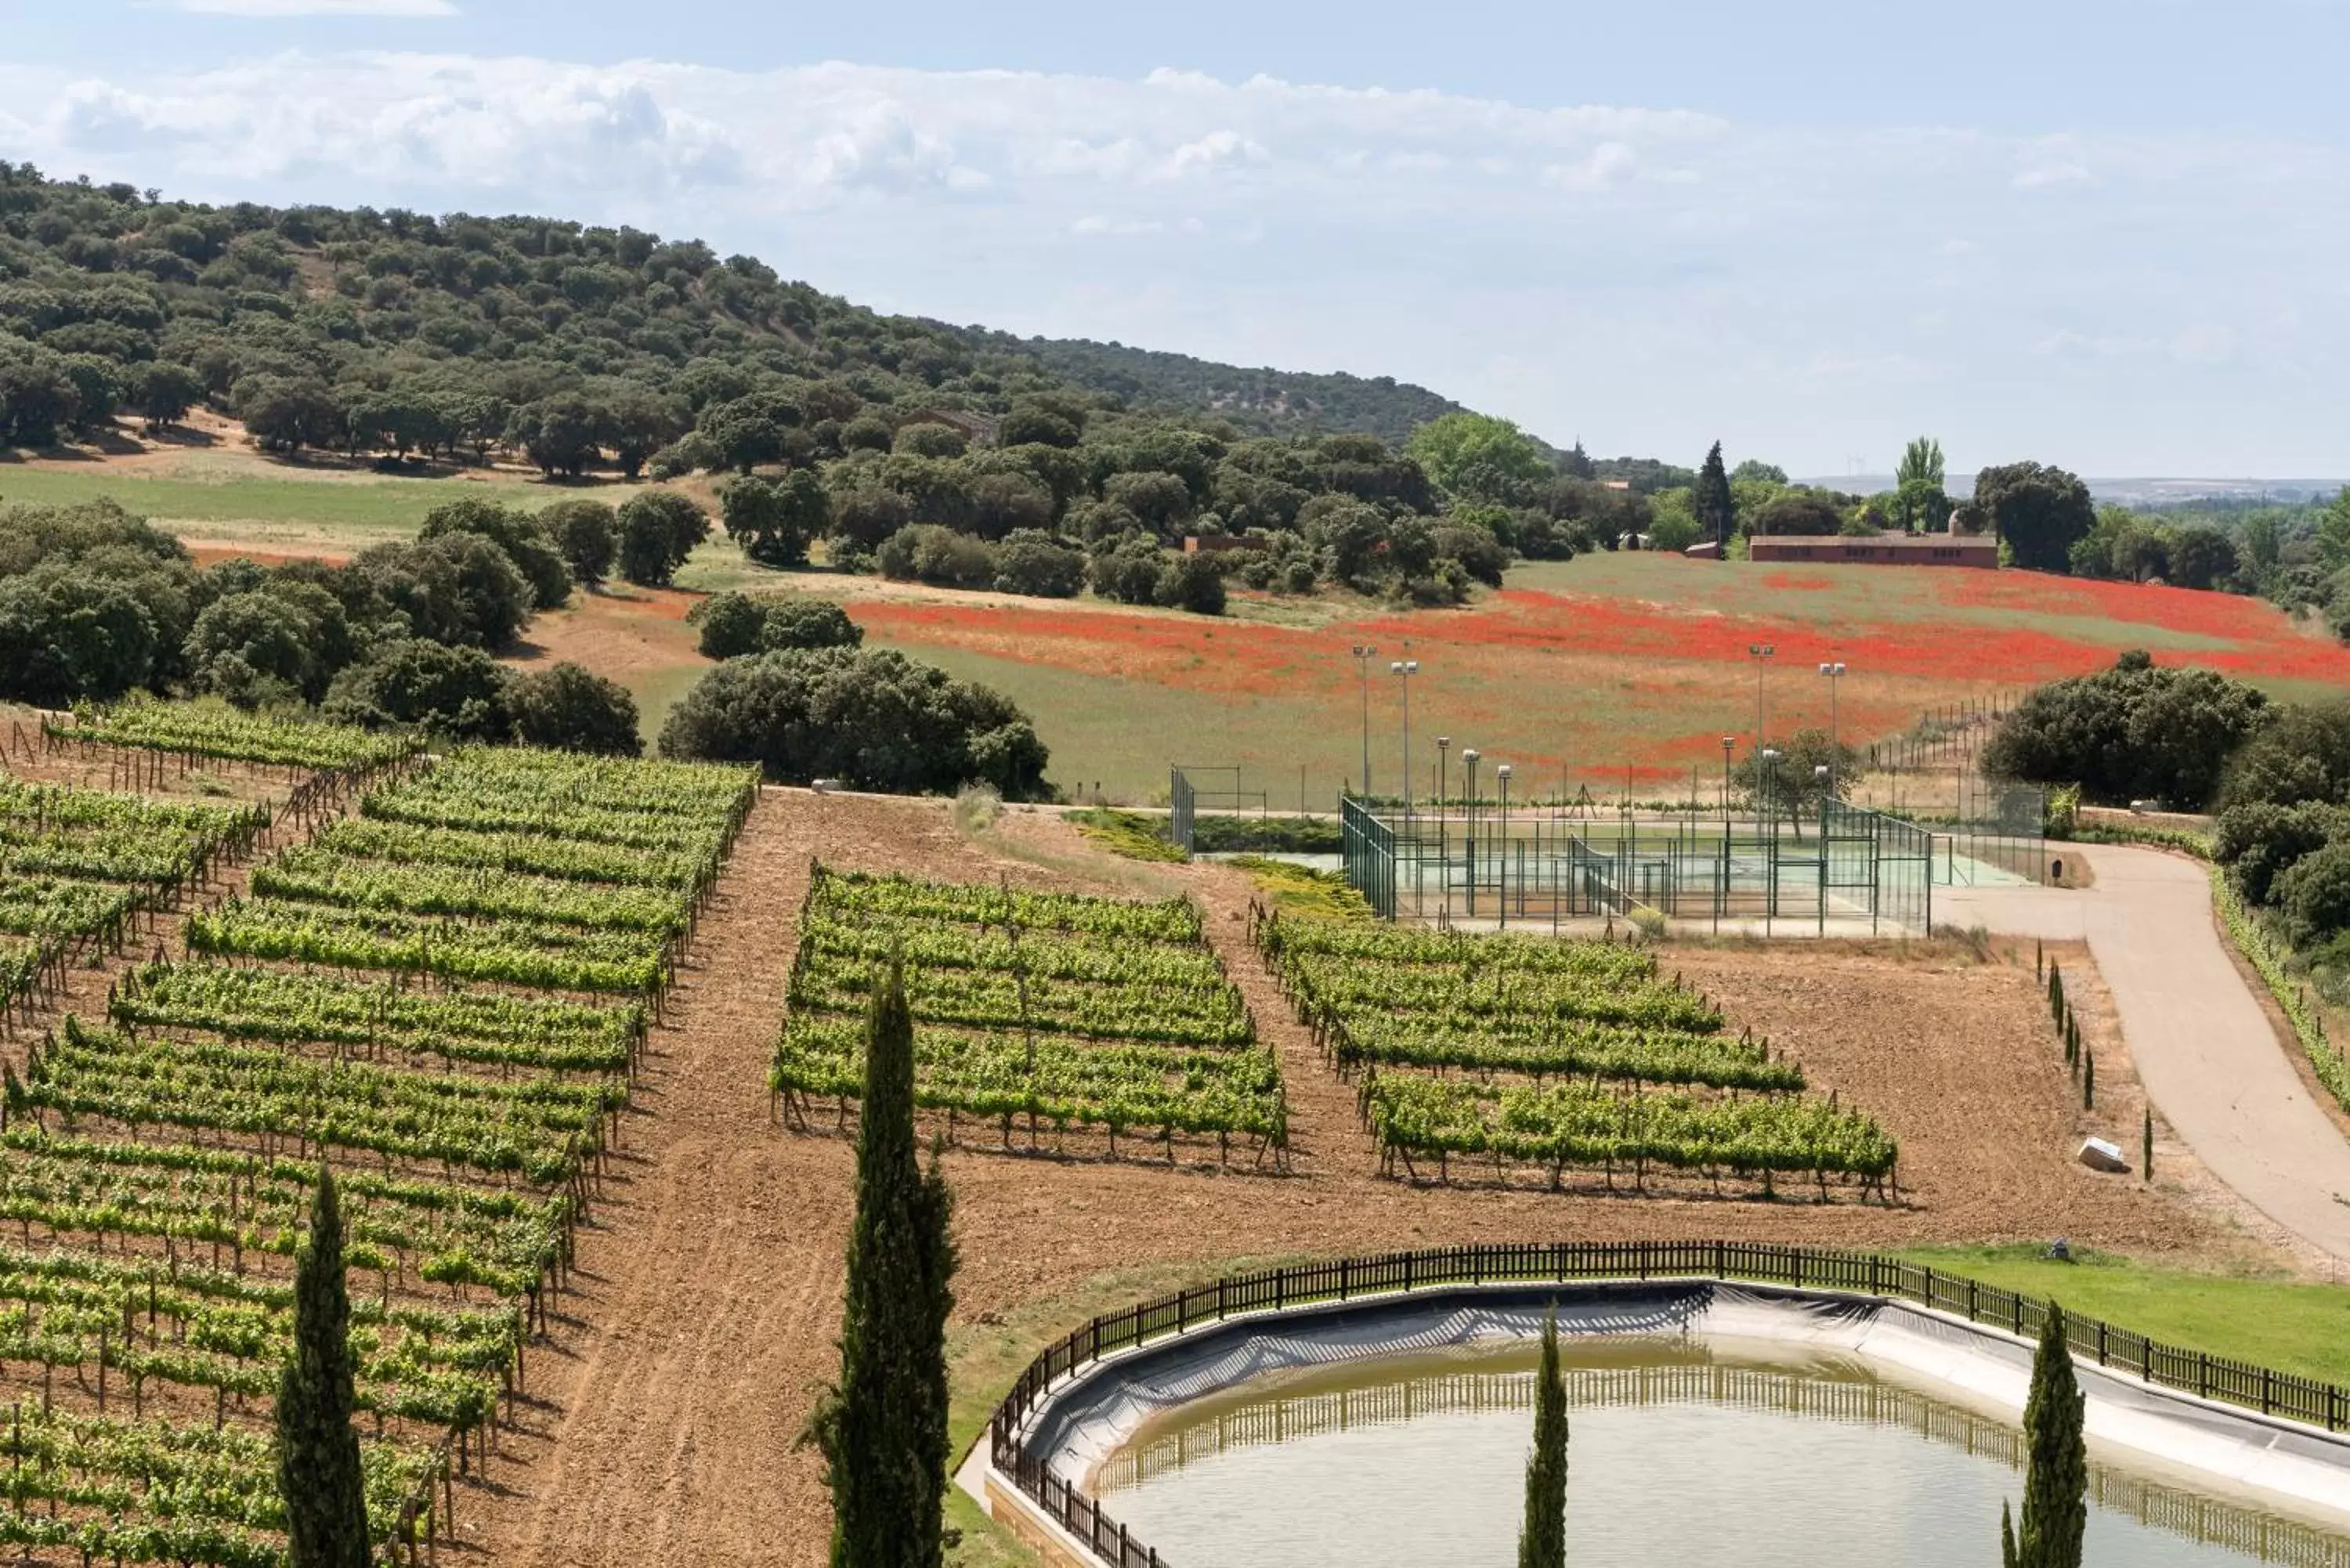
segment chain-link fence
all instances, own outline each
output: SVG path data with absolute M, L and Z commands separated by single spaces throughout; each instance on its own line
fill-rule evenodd
M 1564 929 L 1573 922 L 1666 919 L 1723 928 L 1823 934 L 1929 930 L 1934 842 L 1929 831 L 1882 813 L 1829 801 L 1810 822 L 1790 815 L 1577 818 L 1470 806 L 1427 814 L 1376 806 L 1350 798 L 1344 803 L 1345 875 L 1383 917 L 1478 927 Z

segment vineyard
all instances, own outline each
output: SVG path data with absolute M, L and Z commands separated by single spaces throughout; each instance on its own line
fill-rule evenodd
M 1456 1158 L 1506 1182 L 1513 1168 L 1534 1167 L 1555 1190 L 1568 1169 L 1600 1171 L 1611 1189 L 1619 1172 L 1641 1190 L 1657 1169 L 1721 1189 L 1724 1175 L 1773 1190 L 1774 1178 L 1808 1175 L 1825 1200 L 1831 1177 L 1881 1198 L 1896 1170 L 1897 1147 L 1871 1118 L 1808 1095 L 1802 1068 L 1748 1034 L 1732 1035 L 1711 1001 L 1661 972 L 1653 955 L 1628 944 L 1427 931 L 1291 919 L 1253 909 L 1253 940 L 1327 1060 L 1357 1086 L 1358 1112 L 1378 1143 L 1383 1172 L 1451 1180 Z
M 312 772 L 365 773 L 407 760 L 423 750 L 421 741 L 412 736 L 373 732 L 352 726 L 244 712 L 222 702 L 177 703 L 139 700 L 110 706 L 81 705 L 67 719 L 45 719 L 43 735 L 49 745 L 107 746 L 168 754 L 182 761 L 234 762 Z
M 119 950 L 143 919 L 205 884 L 224 858 L 246 852 L 270 822 L 260 808 L 162 804 L 95 791 L 0 780 L 0 1001 L 12 1017 L 46 979 L 54 985 L 69 960 L 88 950 Z
M 386 1558 L 413 1563 L 452 1529 L 453 1478 L 485 1461 L 571 1258 L 575 1230 L 597 1198 L 634 1067 L 703 899 L 757 794 L 743 770 L 483 750 L 403 766 L 316 837 L 257 866 L 250 895 L 220 898 L 185 919 L 186 958 L 134 964 L 109 987 L 102 1022 L 68 1015 L 5 1071 L 0 1110 L 0 1372 L 17 1385 L 0 1425 L 8 1477 L 0 1542 L 46 1556 L 271 1568 L 285 1561 L 276 1465 L 265 1424 L 290 1337 L 292 1262 L 321 1160 L 336 1168 L 346 1218 L 370 1522 Z M 202 887 L 209 857 L 258 832 L 258 816 L 11 787 L 0 921 L 31 909 L 101 914 L 110 906 L 53 890 L 70 869 L 99 888 Z M 161 708 L 141 711 L 142 734 L 187 737 Z
M 1220 1162 L 1230 1157 L 1234 1137 L 1252 1142 L 1257 1162 L 1286 1147 L 1287 1114 L 1277 1062 L 1202 936 L 1198 909 L 1184 898 L 1155 903 L 930 883 L 817 868 L 811 883 L 770 1084 L 780 1107 L 796 1126 L 809 1126 L 816 1100 L 832 1100 L 839 1123 L 862 1088 L 864 1014 L 890 962 L 900 960 L 915 1028 L 917 1102 L 955 1139 L 968 1117 L 982 1128 L 981 1147 L 1066 1150 L 1071 1131 L 1106 1134 L 1107 1153 L 1138 1137 L 1174 1162 L 1178 1143 L 1213 1143 Z

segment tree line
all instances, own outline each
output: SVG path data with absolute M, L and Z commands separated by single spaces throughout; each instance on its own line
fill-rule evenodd
M 2350 973 L 2350 700 L 2296 704 L 2274 701 L 2258 689 L 2209 670 L 2155 665 L 2145 651 L 2131 651 L 2108 670 L 2038 687 L 2004 720 L 1985 748 L 1984 766 L 1996 774 L 2058 788 L 2073 785 L 2091 804 L 2126 805 L 2147 800 L 2180 812 L 2213 812 L 2213 854 L 2246 902 L 2275 922 L 2331 995 Z
M 331 720 L 466 742 L 507 742 L 630 755 L 644 749 L 636 701 L 621 685 L 569 662 L 519 671 L 495 657 L 513 650 L 536 613 L 560 607 L 618 564 L 637 581 L 664 581 L 710 529 L 707 515 L 682 493 L 649 490 L 615 509 L 575 499 L 530 514 L 470 497 L 430 512 L 416 540 L 375 545 L 348 563 L 224 561 L 200 568 L 179 541 L 107 502 L 66 508 L 0 507 L 0 698 L 53 707 L 144 693 L 213 697 L 248 709 L 314 711 Z M 1011 799 L 1042 796 L 1048 753 L 1026 715 L 1001 695 L 890 651 L 860 649 L 862 632 L 833 604 L 761 604 L 730 594 L 702 604 L 703 650 L 722 661 L 673 711 L 659 739 L 665 755 L 760 763 L 780 783 L 834 776 L 863 788 L 927 794 L 985 782 Z

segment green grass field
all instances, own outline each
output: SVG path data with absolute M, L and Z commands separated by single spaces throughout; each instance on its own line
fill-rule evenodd
M 2043 1261 L 2037 1246 L 1915 1248 L 1901 1254 L 1913 1261 L 2000 1287 L 2052 1298 L 2074 1311 L 2177 1345 L 2318 1379 L 2350 1384 L 2350 1292 L 2334 1285 L 2182 1272 L 2121 1256 L 2086 1252 L 2073 1263 Z
M 66 506 L 105 497 L 182 536 L 240 542 L 264 551 L 314 549 L 349 552 L 388 540 L 412 536 L 428 511 L 451 500 L 487 493 L 508 504 L 530 510 L 583 493 L 617 505 L 639 487 L 618 484 L 570 487 L 496 476 L 400 477 L 329 469 L 266 466 L 256 457 L 226 453 L 192 455 L 159 471 L 128 471 L 93 466 L 88 471 L 0 463 L 0 502 Z
M 775 589 L 840 599 L 879 648 L 892 648 L 998 690 L 1029 712 L 1053 755 L 1048 776 L 1066 790 L 1139 804 L 1164 800 L 1170 764 L 1241 768 L 1243 789 L 1275 810 L 1327 809 L 1342 786 L 1364 784 L 1366 727 L 1373 789 L 1397 790 L 1404 759 L 1401 690 L 1385 666 L 1404 656 L 1422 666 L 1411 687 L 1412 787 L 1433 793 L 1436 735 L 1452 737 L 1454 763 L 1468 746 L 1513 767 L 1519 793 L 1541 796 L 1586 785 L 1598 801 L 1672 797 L 1719 774 L 1722 734 L 1754 745 L 1757 680 L 1750 643 L 1777 647 L 1766 678 L 1768 734 L 1829 723 L 1831 689 L 1813 670 L 1824 659 L 1847 663 L 1835 717 L 1845 739 L 1862 742 L 1907 731 L 1922 712 L 2103 666 L 2126 647 L 2211 664 L 2295 701 L 2350 688 L 2350 649 L 2259 602 L 2231 596 L 2006 572 L 1692 561 L 1671 556 L 1605 553 L 1514 567 L 1504 590 L 1455 609 L 1403 611 L 1338 593 L 1298 599 L 1236 593 L 1231 615 L 1212 619 L 1087 600 L 1059 603 L 902 589 L 823 569 L 779 574 L 753 566 L 722 535 L 702 545 L 678 578 L 685 590 Z M 66 503 L 104 494 L 211 549 L 343 553 L 411 535 L 428 510 L 455 495 L 488 493 L 528 508 L 582 493 L 617 503 L 634 492 L 628 485 L 555 486 L 515 473 L 423 478 L 272 463 L 246 451 L 220 450 L 88 469 L 0 464 L 0 500 Z M 644 709 L 647 735 L 707 666 L 674 639 L 612 664 Z M 1367 704 L 1353 648 L 1377 646 Z M 582 652 L 592 665 L 613 643 Z

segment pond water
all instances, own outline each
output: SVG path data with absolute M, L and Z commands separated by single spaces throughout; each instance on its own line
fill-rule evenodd
M 1607 1338 L 1565 1342 L 1570 1427 L 1569 1559 L 1602 1568 L 1981 1568 L 1997 1563 L 2001 1501 L 2022 1501 L 2021 1436 L 2008 1421 L 1880 1377 L 1856 1359 L 1742 1342 Z M 1253 1385 L 1180 1407 L 1139 1432 L 1089 1479 L 1105 1509 L 1177 1568 L 1509 1568 L 1515 1561 L 1537 1352 L 1515 1345 L 1494 1351 L 1401 1358 Z M 2187 1475 L 2156 1471 L 2094 1447 L 2086 1568 L 2219 1568 L 2260 1562 L 2350 1568 L 2350 1494 L 2339 1518 L 2291 1517 Z

